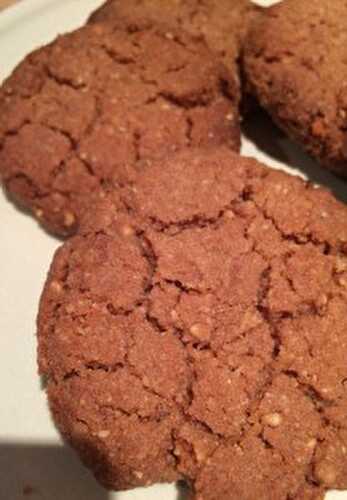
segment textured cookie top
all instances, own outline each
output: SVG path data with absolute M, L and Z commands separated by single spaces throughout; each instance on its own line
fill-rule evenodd
M 5 83 L 0 91 L 0 176 L 8 191 L 35 214 L 50 230 L 62 235 L 74 233 L 78 224 L 80 215 L 93 192 L 108 183 L 122 163 L 141 163 L 187 146 L 198 146 L 225 143 L 238 150 L 240 138 L 238 110 L 238 89 L 224 66 L 217 61 L 203 42 L 194 40 L 188 35 L 150 26 L 135 29 L 115 28 L 108 26 L 90 25 L 65 36 L 28 56 Z
M 285 0 L 264 11 L 265 15 L 256 23 L 250 35 L 245 52 L 245 64 L 248 81 L 260 101 L 278 123 L 294 138 L 298 140 L 315 156 L 332 169 L 342 175 L 347 175 L 347 93 L 345 88 L 347 79 L 347 2 L 343 0 Z
M 129 23 L 142 23 L 146 19 L 174 24 L 195 35 L 202 36 L 211 48 L 219 54 L 226 65 L 234 72 L 236 63 L 240 53 L 241 46 L 252 19 L 259 9 L 256 5 L 247 0 L 129 0 L 109 0 L 90 17 L 90 22 L 106 22 L 116 24 Z
M 79 234 L 67 242 L 56 254 L 41 301 L 38 326 L 40 372 L 47 376 L 49 401 L 59 427 L 105 486 L 120 489 L 183 478 L 191 484 L 197 499 L 268 499 L 270 489 L 275 500 L 316 498 L 328 488 L 347 488 L 347 384 L 347 208 L 333 199 L 330 193 L 223 149 L 204 152 L 190 150 L 144 168 L 134 183 L 104 197 L 95 212 L 87 214 Z

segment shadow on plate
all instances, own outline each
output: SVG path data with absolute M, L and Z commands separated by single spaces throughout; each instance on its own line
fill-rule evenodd
M 95 480 L 92 475 L 80 462 L 75 453 L 66 446 L 43 444 L 0 443 L 0 469 L 1 473 L 0 488 L 0 500 L 21 500 L 25 499 L 32 500 L 115 500 L 119 497 L 118 493 L 105 491 Z M 188 500 L 189 492 L 186 485 L 178 483 L 176 500 Z M 142 497 L 141 490 L 135 490 L 123 494 L 130 500 Z M 157 491 L 153 497 L 150 487 L 142 498 L 160 498 Z
M 59 446 L 40 444 L 0 443 L 0 468 L 1 472 L 0 499 L 22 500 L 26 498 L 34 500 L 111 500 L 111 494 L 99 487 L 89 471 L 82 466 L 73 451 L 64 446 Z
M 317 162 L 306 154 L 301 147 L 296 144 L 286 137 L 284 133 L 274 124 L 269 116 L 263 111 L 258 108 L 243 124 L 243 133 L 246 138 L 255 144 L 257 148 L 268 156 L 281 163 L 297 169 L 313 183 L 321 185 L 327 188 L 334 193 L 335 197 L 346 203 L 347 203 L 347 182 L 335 176 L 327 170 L 319 166 Z

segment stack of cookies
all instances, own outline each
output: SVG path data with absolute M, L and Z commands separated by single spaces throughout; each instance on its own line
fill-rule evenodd
M 120 490 L 183 479 L 195 500 L 321 500 L 329 489 L 347 489 L 347 208 L 324 189 L 239 155 L 241 110 L 248 110 L 247 120 L 252 120 L 250 92 L 287 134 L 304 146 L 319 162 L 341 176 L 347 176 L 347 67 L 345 57 L 347 2 L 339 0 L 286 0 L 265 10 L 246 0 L 109 0 L 90 19 L 85 26 L 30 54 L 4 83 L 0 91 L 0 177 L 9 196 L 32 213 L 49 232 L 68 238 L 56 253 L 42 295 L 38 318 L 38 357 L 40 374 L 46 376 L 49 405 L 59 430 L 106 488 Z

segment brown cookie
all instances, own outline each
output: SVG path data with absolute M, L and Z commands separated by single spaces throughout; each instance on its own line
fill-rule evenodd
M 155 162 L 141 171 L 135 182 L 103 197 L 95 211 L 87 213 L 79 234 L 71 239 L 56 253 L 42 298 L 38 321 L 39 358 L 40 372 L 47 377 L 48 396 L 55 420 L 64 435 L 106 488 L 121 489 L 183 478 L 191 487 L 197 500 L 319 499 L 329 488 L 347 488 L 347 207 L 336 201 L 331 194 L 284 173 L 269 169 L 251 159 L 242 158 L 223 147 L 216 150 L 182 151 L 164 162 Z
M 203 43 L 183 33 L 152 26 L 130 29 L 101 25 L 90 25 L 65 36 L 28 56 L 5 83 L 0 91 L 0 176 L 7 191 L 34 214 L 50 230 L 63 236 L 75 232 L 82 212 L 89 203 L 90 195 L 106 185 L 119 173 L 120 164 L 141 164 L 187 146 L 227 144 L 235 150 L 239 150 L 240 138 L 238 107 L 239 103 L 238 89 L 234 85 L 234 79 Z
M 256 22 L 249 36 L 245 51 L 245 70 L 249 86 L 261 104 L 270 114 L 276 123 L 295 140 L 304 146 L 309 153 L 320 161 L 322 165 L 342 176 L 347 176 L 347 96 L 345 85 L 347 77 L 347 4 L 344 0 L 284 0 L 267 10 L 265 15 Z
M 146 20 L 169 23 L 183 29 L 196 36 L 203 37 L 212 50 L 218 53 L 224 63 L 234 73 L 239 58 L 242 45 L 250 24 L 254 16 L 260 11 L 259 7 L 249 0 L 164 0 L 108 0 L 90 17 L 90 22 L 106 22 L 119 25 L 130 24 L 136 25 Z

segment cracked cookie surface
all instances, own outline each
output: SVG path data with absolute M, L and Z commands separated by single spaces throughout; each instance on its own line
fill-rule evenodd
M 63 236 L 74 233 L 79 223 L 80 215 L 89 203 L 92 193 L 103 188 L 119 174 L 119 166 L 124 163 L 138 165 L 187 146 L 217 145 L 224 142 L 237 151 L 240 144 L 238 105 L 238 90 L 232 76 L 201 41 L 193 40 L 190 36 L 150 25 L 136 29 L 119 28 L 99 25 L 90 25 L 58 39 L 51 44 L 29 55 L 17 68 L 0 89 L 0 177 L 9 194 L 31 211 L 50 230 Z
M 202 36 L 212 50 L 218 54 L 226 66 L 237 76 L 238 72 L 236 68 L 245 36 L 253 19 L 261 9 L 249 0 L 154 0 L 109 0 L 91 15 L 90 22 L 106 22 L 116 24 L 130 23 L 131 24 L 142 23 L 146 20 L 165 22 L 179 27 L 196 36 Z
M 244 62 L 247 81 L 251 91 L 280 127 L 299 143 L 324 166 L 347 178 L 347 95 L 345 87 L 347 76 L 347 4 L 345 0 L 285 0 L 266 10 L 264 16 L 255 23 L 246 44 Z
M 47 377 L 47 390 L 52 412 L 63 434 L 106 487 L 120 489 L 183 479 L 192 487 L 194 498 L 204 500 L 268 500 L 270 490 L 275 500 L 321 499 L 329 488 L 347 488 L 347 364 L 347 209 L 327 192 L 281 172 L 269 169 L 252 159 L 242 158 L 223 147 L 206 151 L 183 150 L 164 162 L 156 161 L 143 169 L 134 181 L 102 197 L 95 212 L 86 214 L 79 233 L 57 251 L 42 297 L 38 321 L 39 359 L 40 371 Z

